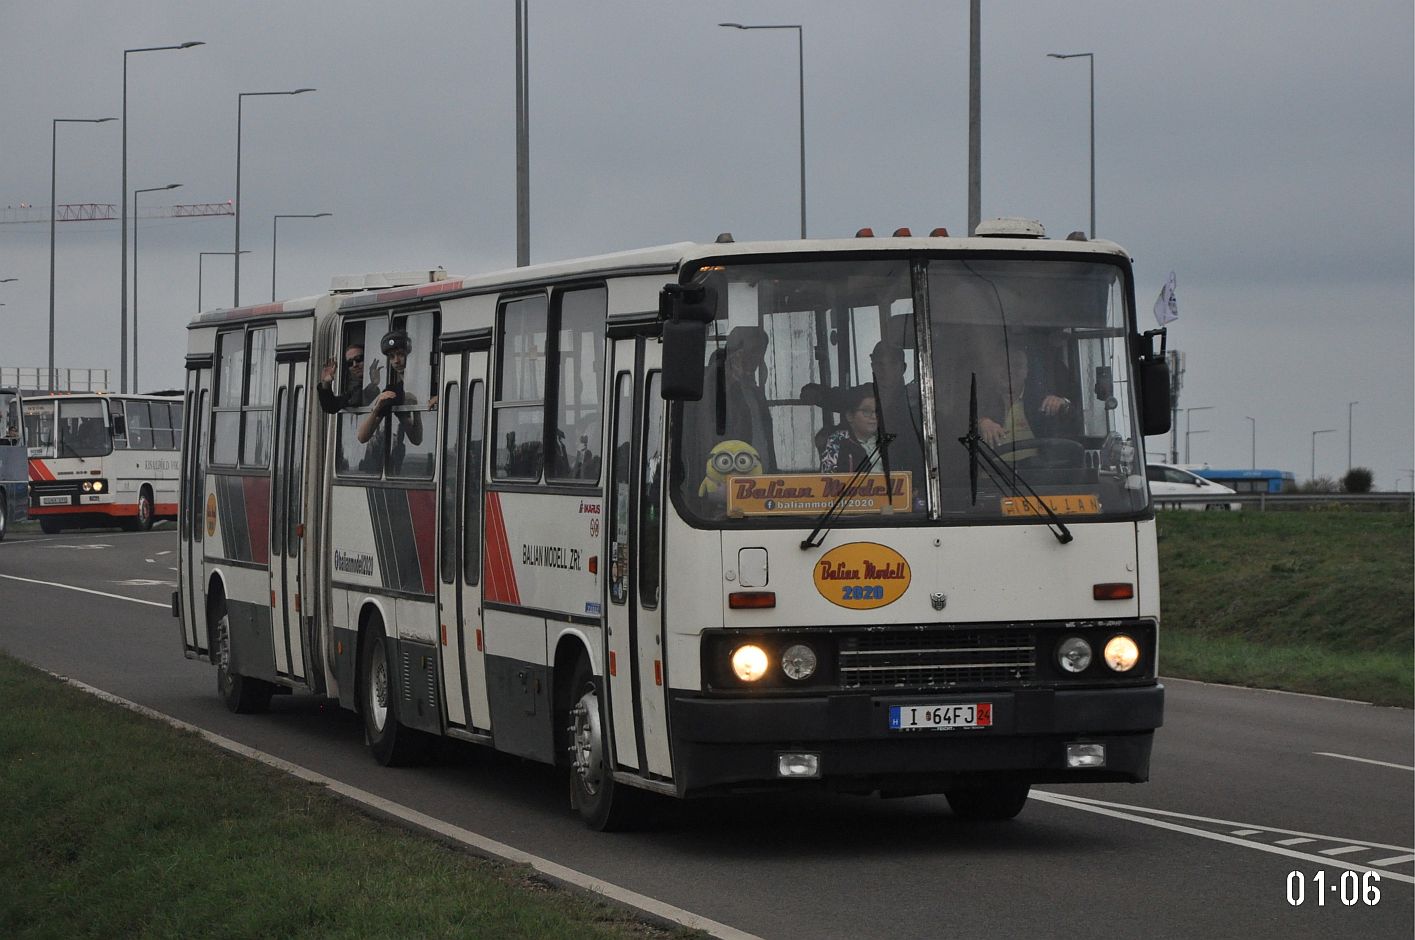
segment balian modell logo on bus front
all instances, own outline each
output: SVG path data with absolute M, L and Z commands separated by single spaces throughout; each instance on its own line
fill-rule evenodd
M 911 571 L 904 557 L 889 547 L 873 542 L 856 542 L 839 546 L 829 551 L 816 562 L 813 574 L 815 586 L 823 597 L 837 606 L 860 610 L 884 607 L 902 597 L 911 583 Z

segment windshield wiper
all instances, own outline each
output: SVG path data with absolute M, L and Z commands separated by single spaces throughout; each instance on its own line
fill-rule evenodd
M 861 479 L 869 473 L 882 451 L 887 452 L 888 436 L 881 431 L 878 435 L 877 444 L 867 458 L 857 469 L 830 507 L 821 515 L 812 531 L 799 545 L 803 550 L 817 547 L 823 543 L 826 534 L 847 497 L 851 495 Z M 887 504 L 892 512 L 893 488 L 887 484 Z
M 1040 507 L 1048 519 L 1047 526 L 1062 545 L 1074 541 L 1074 536 L 1053 509 L 1046 503 L 1017 471 L 1014 465 L 1009 467 L 998 452 L 982 438 L 978 431 L 976 373 L 973 373 L 970 385 L 969 419 L 968 433 L 957 440 L 968 449 L 970 460 L 969 474 L 971 503 L 976 507 L 978 471 L 980 466 L 998 488 L 1009 491 L 1016 497 L 1022 497 L 1024 488 L 1030 505 Z
M 889 443 L 894 439 L 894 435 L 889 434 L 886 424 L 885 410 L 879 392 L 877 376 L 872 365 L 872 387 L 874 402 L 876 406 L 877 426 L 877 448 L 880 454 L 883 470 L 886 478 L 888 501 L 882 512 L 886 514 L 893 512 L 893 490 L 889 452 Z

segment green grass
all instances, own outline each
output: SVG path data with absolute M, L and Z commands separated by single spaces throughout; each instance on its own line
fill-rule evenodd
M 1412 701 L 1415 595 L 1415 544 L 1410 513 L 1341 511 L 1254 512 L 1246 510 L 1234 513 L 1162 512 L 1158 521 L 1162 608 L 1161 670 L 1165 675 L 1337 696 L 1410 708 Z
M 0 937 L 28 937 L 499 937 L 556 938 L 689 937 L 698 933 L 660 928 L 616 907 L 549 884 L 528 868 L 487 861 L 374 818 L 323 789 L 222 751 L 197 737 L 108 704 L 0 654 L 0 854 Z

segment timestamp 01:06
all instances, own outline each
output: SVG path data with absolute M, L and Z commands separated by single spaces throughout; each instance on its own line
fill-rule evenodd
M 1339 875 L 1320 870 L 1310 875 L 1297 871 L 1288 872 L 1286 883 L 1286 899 L 1291 906 L 1299 906 L 1309 902 L 1323 907 L 1330 901 L 1334 905 L 1354 906 L 1358 905 L 1373 906 L 1379 902 L 1381 895 L 1379 888 L 1381 877 L 1379 873 L 1372 871 L 1359 872 L 1351 870 L 1342 871 Z

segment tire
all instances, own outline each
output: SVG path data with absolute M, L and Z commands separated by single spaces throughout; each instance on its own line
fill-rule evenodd
M 53 535 L 60 533 L 63 527 L 57 519 L 45 518 L 41 518 L 39 522 L 42 533 Z
M 153 522 L 157 520 L 157 511 L 153 504 L 153 492 L 144 486 L 142 491 L 137 496 L 137 521 L 132 525 L 140 532 L 149 532 L 153 526 Z
M 230 668 L 231 656 L 230 620 L 225 599 L 218 596 L 212 605 L 208 623 L 215 634 L 212 644 L 212 659 L 217 668 L 217 690 L 227 708 L 234 713 L 243 714 L 266 712 L 275 689 L 271 683 L 234 673 Z
M 965 820 L 984 821 L 1003 821 L 1012 819 L 1018 815 L 1026 803 L 1030 788 L 1030 784 L 998 783 L 979 787 L 959 788 L 946 791 L 946 797 L 955 817 Z
M 426 757 L 432 738 L 400 723 L 398 716 L 399 707 L 394 682 L 394 665 L 391 655 L 391 646 L 381 625 L 375 622 L 365 635 L 360 651 L 358 702 L 365 729 L 366 741 L 374 758 L 383 766 L 407 766 L 419 763 Z
M 6 498 L 4 494 L 0 492 L 0 542 L 2 542 L 6 536 L 8 525 L 8 507 Z
M 566 735 L 571 762 L 569 773 L 571 805 L 591 829 L 598 831 L 619 831 L 632 828 L 638 822 L 641 793 L 614 781 L 603 730 L 603 714 L 599 706 L 597 689 L 587 661 L 582 657 L 576 664 L 567 690 L 565 720 Z

